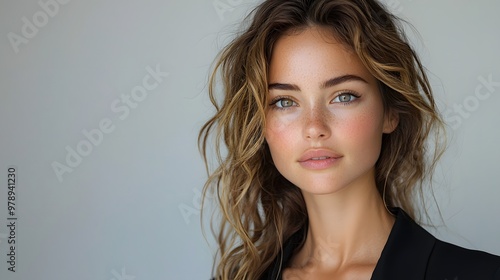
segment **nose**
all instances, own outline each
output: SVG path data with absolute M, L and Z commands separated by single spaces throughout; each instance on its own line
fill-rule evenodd
M 311 109 L 307 114 L 305 118 L 304 131 L 304 135 L 307 140 L 328 139 L 331 134 L 331 129 L 329 124 L 333 121 L 331 116 L 329 112 L 325 109 L 317 108 L 317 107 Z

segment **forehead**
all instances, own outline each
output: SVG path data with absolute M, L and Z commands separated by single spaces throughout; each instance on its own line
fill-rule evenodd
M 281 36 L 276 42 L 272 51 L 270 63 L 269 76 L 270 82 L 283 82 L 282 80 L 305 78 L 316 80 L 324 80 L 336 76 L 348 74 L 353 74 L 361 76 L 370 80 L 374 79 L 356 54 L 347 46 L 343 44 L 336 39 L 331 30 L 325 27 L 307 27 L 309 28 L 289 32 Z

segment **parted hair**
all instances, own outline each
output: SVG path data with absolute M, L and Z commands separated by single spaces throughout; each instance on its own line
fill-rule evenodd
M 443 149 L 439 142 L 444 127 L 436 106 L 425 71 L 417 55 L 406 38 L 401 21 L 376 0 L 265 0 L 247 16 L 247 26 L 219 53 L 209 80 L 209 97 L 216 110 L 215 114 L 203 125 L 199 133 L 198 142 L 209 176 L 204 188 L 204 197 L 210 196 L 215 199 L 220 219 L 211 221 L 218 245 L 218 253 L 214 263 L 214 274 L 216 279 L 258 279 L 280 253 L 284 241 L 307 224 L 308 219 L 305 204 L 300 190 L 281 175 L 273 164 L 264 136 L 269 63 L 274 44 L 284 33 L 316 26 L 329 28 L 337 40 L 356 53 L 364 65 L 378 81 L 384 108 L 399 117 L 398 127 L 391 133 L 383 135 L 381 154 L 375 166 L 377 188 L 387 207 L 401 207 L 415 219 L 419 212 L 415 202 L 417 194 L 422 196 L 426 182 L 431 182 L 432 172 Z M 211 150 L 216 160 L 216 168 L 209 168 Z

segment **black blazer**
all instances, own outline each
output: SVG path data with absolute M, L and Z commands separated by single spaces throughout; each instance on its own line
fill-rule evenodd
M 395 207 L 396 220 L 383 250 L 371 278 L 373 280 L 421 280 L 425 279 L 440 280 L 500 280 L 500 257 L 483 252 L 463 248 L 438 240 L 415 222 L 401 209 Z M 298 232 L 286 241 L 283 248 L 283 267 L 287 267 L 290 259 L 304 236 L 304 232 Z M 281 261 L 278 256 L 260 279 L 263 280 L 282 280 L 280 265 Z

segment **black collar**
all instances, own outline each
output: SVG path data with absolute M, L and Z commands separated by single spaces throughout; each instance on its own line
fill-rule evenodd
M 400 208 L 395 208 L 391 210 L 396 216 L 396 220 L 391 231 L 371 278 L 373 280 L 403 279 L 408 280 L 424 279 L 428 260 L 434 246 L 436 239 L 429 233 L 417 224 Z M 305 232 L 301 230 L 290 237 L 284 244 L 282 253 L 276 258 L 261 279 L 266 280 L 282 279 L 281 271 L 287 266 L 294 252 L 301 243 L 304 237 Z
M 425 275 L 428 261 L 433 249 L 436 239 L 429 233 L 416 223 L 400 208 L 395 208 L 393 212 L 396 214 L 396 220 L 379 260 L 372 275 L 372 280 L 385 279 L 404 279 L 408 280 L 417 279 L 425 279 Z

